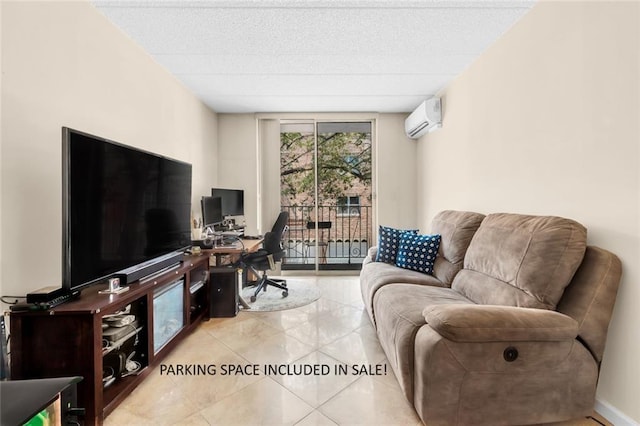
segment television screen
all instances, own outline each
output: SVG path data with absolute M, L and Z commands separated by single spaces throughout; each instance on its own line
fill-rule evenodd
M 244 215 L 244 190 L 231 189 L 213 188 L 212 187 L 211 196 L 222 198 L 222 213 L 224 217 L 231 216 L 239 216 Z
M 155 259 L 181 251 L 191 244 L 190 232 L 191 194 L 191 165 L 186 163 L 146 152 L 71 129 L 63 128 L 63 288 L 73 291 L 105 279 L 114 274 L 134 269 L 141 264 L 153 264 Z

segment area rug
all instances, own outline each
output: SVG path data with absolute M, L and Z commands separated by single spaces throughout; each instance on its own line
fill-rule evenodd
M 286 278 L 288 290 L 288 297 L 282 297 L 282 290 L 275 287 L 269 286 L 266 291 L 261 291 L 254 303 L 249 300 L 255 291 L 255 287 L 248 287 L 243 289 L 241 294 L 250 307 L 246 312 L 259 312 L 285 310 L 300 307 L 312 303 L 320 297 L 320 291 L 314 279 L 294 278 Z

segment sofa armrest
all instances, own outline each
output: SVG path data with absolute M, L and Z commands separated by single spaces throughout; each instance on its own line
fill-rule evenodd
M 578 323 L 574 319 L 559 312 L 541 309 L 488 305 L 446 304 L 448 305 L 433 305 L 424 309 L 423 314 L 429 326 L 445 338 L 457 342 L 504 342 L 527 341 L 562 341 L 574 339 L 578 336 Z

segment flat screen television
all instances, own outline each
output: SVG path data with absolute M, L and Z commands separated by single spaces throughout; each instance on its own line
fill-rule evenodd
M 68 128 L 62 128 L 63 167 L 63 290 L 75 293 L 87 286 L 103 281 L 117 274 L 126 280 L 126 284 L 158 271 L 181 260 L 183 251 L 191 245 L 191 192 L 192 168 L 190 164 L 140 150 L 112 141 Z
M 212 188 L 211 195 L 213 197 L 220 197 L 222 200 L 222 213 L 224 217 L 231 216 L 240 216 L 244 215 L 244 190 L 232 189 Z

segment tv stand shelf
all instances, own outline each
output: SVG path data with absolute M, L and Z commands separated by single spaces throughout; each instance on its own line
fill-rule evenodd
M 85 424 L 100 424 L 175 346 L 195 328 L 200 321 L 208 317 L 209 277 L 209 256 L 187 256 L 177 265 L 152 278 L 130 284 L 130 290 L 119 294 L 99 294 L 105 285 L 96 285 L 83 290 L 80 297 L 49 310 L 17 312 L 11 312 L 11 376 L 13 380 L 74 376 L 82 376 L 83 380 L 78 385 L 78 406 L 86 409 Z M 109 324 L 108 317 L 119 312 L 134 316 L 136 322 L 124 326 L 122 332 L 109 338 L 103 337 L 103 323 Z M 136 368 L 120 371 L 125 360 L 131 360 Z M 170 333 L 165 335 L 169 327 Z

